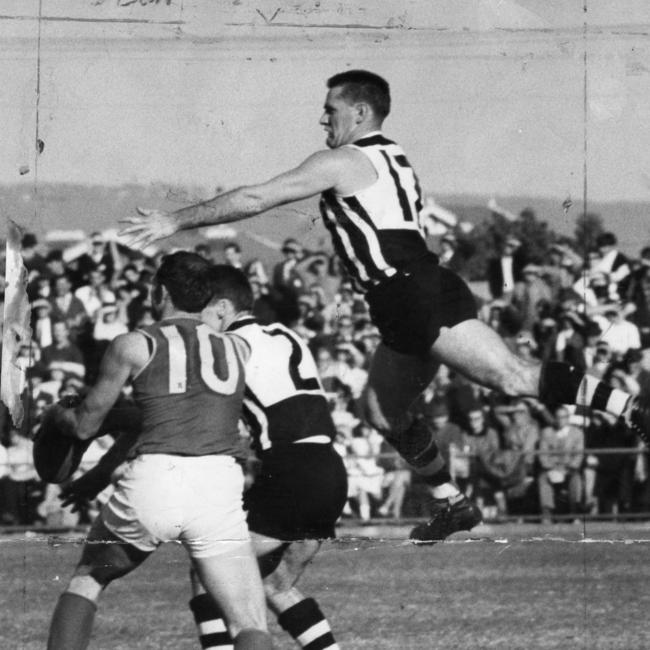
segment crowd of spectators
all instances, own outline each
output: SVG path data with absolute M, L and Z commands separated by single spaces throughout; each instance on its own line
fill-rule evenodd
M 606 413 L 587 413 L 560 404 L 550 410 L 532 398 L 510 399 L 482 388 L 443 367 L 413 408 L 429 421 L 456 481 L 480 506 L 486 518 L 535 515 L 548 522 L 557 515 L 650 512 L 649 456 L 639 441 Z M 74 524 L 76 515 L 59 507 L 57 487 L 40 484 L 31 461 L 31 446 L 43 409 L 63 395 L 82 392 L 95 378 L 103 352 L 116 335 L 153 322 L 149 291 L 158 260 L 129 250 L 96 232 L 82 245 L 44 250 L 32 233 L 23 235 L 22 254 L 28 277 L 27 295 L 31 304 L 32 343 L 21 348 L 18 361 L 26 369 L 25 401 L 27 412 L 22 429 L 13 428 L 4 408 L 0 417 L 0 515 L 2 524 Z M 528 259 L 525 244 L 513 235 L 504 238 L 501 253 L 488 261 L 482 286 L 474 284 L 480 316 L 523 358 L 567 361 L 636 395 L 650 396 L 650 247 L 641 249 L 639 259 L 629 259 L 618 251 L 615 235 L 604 232 L 586 260 L 567 244 L 554 244 L 542 259 Z M 306 251 L 298 241 L 288 238 L 281 247 L 282 260 L 272 267 L 248 258 L 236 241 L 216 249 L 204 243 L 194 249 L 210 260 L 242 268 L 254 288 L 256 316 L 264 323 L 281 320 L 307 340 L 314 353 L 337 430 L 336 447 L 344 459 L 349 479 L 349 501 L 343 516 L 396 518 L 427 515 L 428 488 L 363 419 L 361 397 L 367 381 L 369 363 L 381 337 L 369 318 L 367 306 L 334 257 L 326 253 Z M 463 274 L 462 260 L 454 253 L 459 241 L 450 232 L 437 243 L 441 263 Z M 111 441 L 94 442 L 83 463 L 94 463 Z

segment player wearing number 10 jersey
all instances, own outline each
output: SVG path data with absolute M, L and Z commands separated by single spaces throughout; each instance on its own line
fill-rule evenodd
M 231 332 L 241 337 L 249 344 L 251 353 L 245 369 L 246 379 L 244 414 L 260 464 L 254 483 L 245 496 L 248 523 L 259 560 L 269 607 L 278 617 L 278 622 L 306 650 L 334 650 L 338 648 L 327 621 L 313 598 L 307 598 L 294 586 L 302 572 L 318 550 L 322 539 L 335 537 L 335 523 L 340 516 L 347 494 L 347 478 L 342 460 L 332 446 L 335 430 L 326 396 L 319 381 L 315 362 L 305 342 L 292 331 L 280 324 L 260 325 L 250 314 L 253 301 L 250 285 L 242 272 L 229 266 L 214 266 L 212 281 L 213 297 L 202 318 L 218 331 Z M 203 647 L 213 650 L 230 648 L 232 643 L 223 631 L 219 611 L 204 593 L 195 597 L 191 603 Z
M 242 501 L 244 476 L 233 455 L 238 449 L 238 424 L 244 389 L 243 365 L 249 353 L 247 344 L 238 336 L 219 334 L 200 320 L 200 313 L 210 300 L 210 264 L 194 253 L 179 252 L 164 258 L 154 280 L 152 303 L 163 320 L 155 325 L 115 338 L 103 358 L 98 379 L 76 411 L 69 414 L 71 431 L 82 440 L 93 437 L 127 380 L 132 378 L 136 403 L 142 410 L 142 428 L 126 462 L 118 469 L 113 493 L 94 523 L 80 561 L 65 593 L 60 598 L 52 620 L 48 650 L 79 650 L 88 647 L 97 601 L 107 584 L 137 568 L 161 543 L 181 540 L 204 587 L 222 607 L 237 650 L 260 650 L 272 647 L 266 628 L 263 588 L 247 530 Z

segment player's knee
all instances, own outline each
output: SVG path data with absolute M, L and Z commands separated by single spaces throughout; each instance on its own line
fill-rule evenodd
M 258 563 L 260 570 L 261 577 L 265 579 L 274 573 L 279 565 L 289 545 L 288 543 L 285 543 L 275 549 L 263 555 L 258 558 Z
M 67 593 L 71 593 L 82 597 L 94 603 L 96 603 L 102 591 L 108 583 L 102 584 L 93 576 L 89 574 L 81 574 L 75 573 L 70 582 L 66 590 Z
M 488 372 L 488 385 L 493 388 L 507 395 L 515 397 L 520 396 L 530 395 L 534 388 L 531 383 L 531 367 L 513 355 L 511 358 L 499 359 Z
M 271 650 L 273 647 L 270 635 L 266 631 L 255 629 L 243 629 L 235 636 L 233 641 L 235 650 Z

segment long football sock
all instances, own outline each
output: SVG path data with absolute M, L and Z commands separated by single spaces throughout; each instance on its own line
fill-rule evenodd
M 92 601 L 75 593 L 65 592 L 59 598 L 52 618 L 47 646 L 47 650 L 85 650 L 89 643 L 95 615 L 97 608 L 96 604 Z
M 434 487 L 451 482 L 451 477 L 435 441 L 433 432 L 423 417 L 416 417 L 408 428 L 400 434 L 392 432 L 386 435 L 387 440 L 418 474 L 422 476 L 427 484 Z
M 542 366 L 540 378 L 539 398 L 543 403 L 551 405 L 566 404 L 574 404 L 584 406 L 592 409 L 604 411 L 619 417 L 625 412 L 629 400 L 631 396 L 624 391 L 609 386 L 595 377 L 588 375 L 566 363 L 558 362 L 548 362 Z
M 211 597 L 207 593 L 196 596 L 190 600 L 189 605 L 194 617 L 198 629 L 200 645 L 203 650 L 233 650 L 233 641 L 227 628 L 220 609 Z
M 305 598 L 282 612 L 278 616 L 278 624 L 291 635 L 304 650 L 340 650 L 335 640 L 328 622 L 314 598 Z

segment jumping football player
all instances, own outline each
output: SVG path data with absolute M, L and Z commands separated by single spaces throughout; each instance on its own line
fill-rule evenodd
M 267 602 L 281 626 L 306 650 L 338 650 L 337 645 L 328 622 L 316 601 L 296 589 L 296 583 L 321 546 L 323 539 L 335 537 L 335 524 L 340 516 L 347 497 L 347 476 L 341 457 L 332 447 L 335 430 L 326 396 L 322 389 L 313 357 L 308 347 L 293 331 L 280 324 L 261 326 L 252 315 L 253 293 L 245 274 L 232 266 L 218 265 L 211 269 L 211 301 L 201 315 L 204 321 L 219 332 L 235 332 L 249 344 L 251 353 L 245 369 L 244 417 L 252 436 L 252 444 L 260 463 L 253 486 L 244 494 L 247 519 L 263 579 Z M 198 629 L 202 648 L 213 650 L 232 649 L 232 639 L 223 622 L 223 614 L 193 575 L 194 597 L 190 603 Z M 94 497 L 108 482 L 112 465 L 120 464 L 119 451 L 115 452 L 65 489 L 64 496 L 68 504 Z
M 418 179 L 401 147 L 381 133 L 382 125 L 390 110 L 389 84 L 381 77 L 368 71 L 352 70 L 330 77 L 321 121 L 329 150 L 317 151 L 297 167 L 263 183 L 238 188 L 201 203 L 172 212 L 139 209 L 140 215 L 123 219 L 128 225 L 120 232 L 131 245 L 140 247 L 184 229 L 232 222 L 252 217 L 280 205 L 321 194 L 321 212 L 335 249 L 351 275 L 365 292 L 371 315 L 383 339 L 373 358 L 366 395 L 367 418 L 427 481 L 434 497 L 431 521 L 415 528 L 411 536 L 422 541 L 443 539 L 457 530 L 469 529 L 480 521 L 480 512 L 451 481 L 428 426 L 409 411 L 413 402 L 431 381 L 441 362 L 478 383 L 512 396 L 534 396 L 546 403 L 580 404 L 624 418 L 627 425 L 646 440 L 650 425 L 650 409 L 620 390 L 611 387 L 567 364 L 552 361 L 541 365 L 521 359 L 510 352 L 500 337 L 477 317 L 474 299 L 467 285 L 453 272 L 440 266 L 436 255 L 427 250 L 421 223 L 422 199 Z
M 112 495 L 93 524 L 73 577 L 54 610 L 48 643 L 48 650 L 80 650 L 88 647 L 99 596 L 110 582 L 134 570 L 163 542 L 181 540 L 204 587 L 222 608 L 237 650 L 263 650 L 273 647 L 266 628 L 264 594 L 243 511 L 244 474 L 234 457 L 238 450 L 238 424 L 244 392 L 244 364 L 250 351 L 240 336 L 217 334 L 198 318 L 210 299 L 209 263 L 194 253 L 180 252 L 164 257 L 154 282 L 152 301 L 162 320 L 155 324 L 115 338 L 102 361 L 97 381 L 77 410 L 57 408 L 62 430 L 83 441 L 93 437 L 128 379 L 133 379 L 134 399 L 142 411 L 142 429 L 126 463 L 121 466 Z

